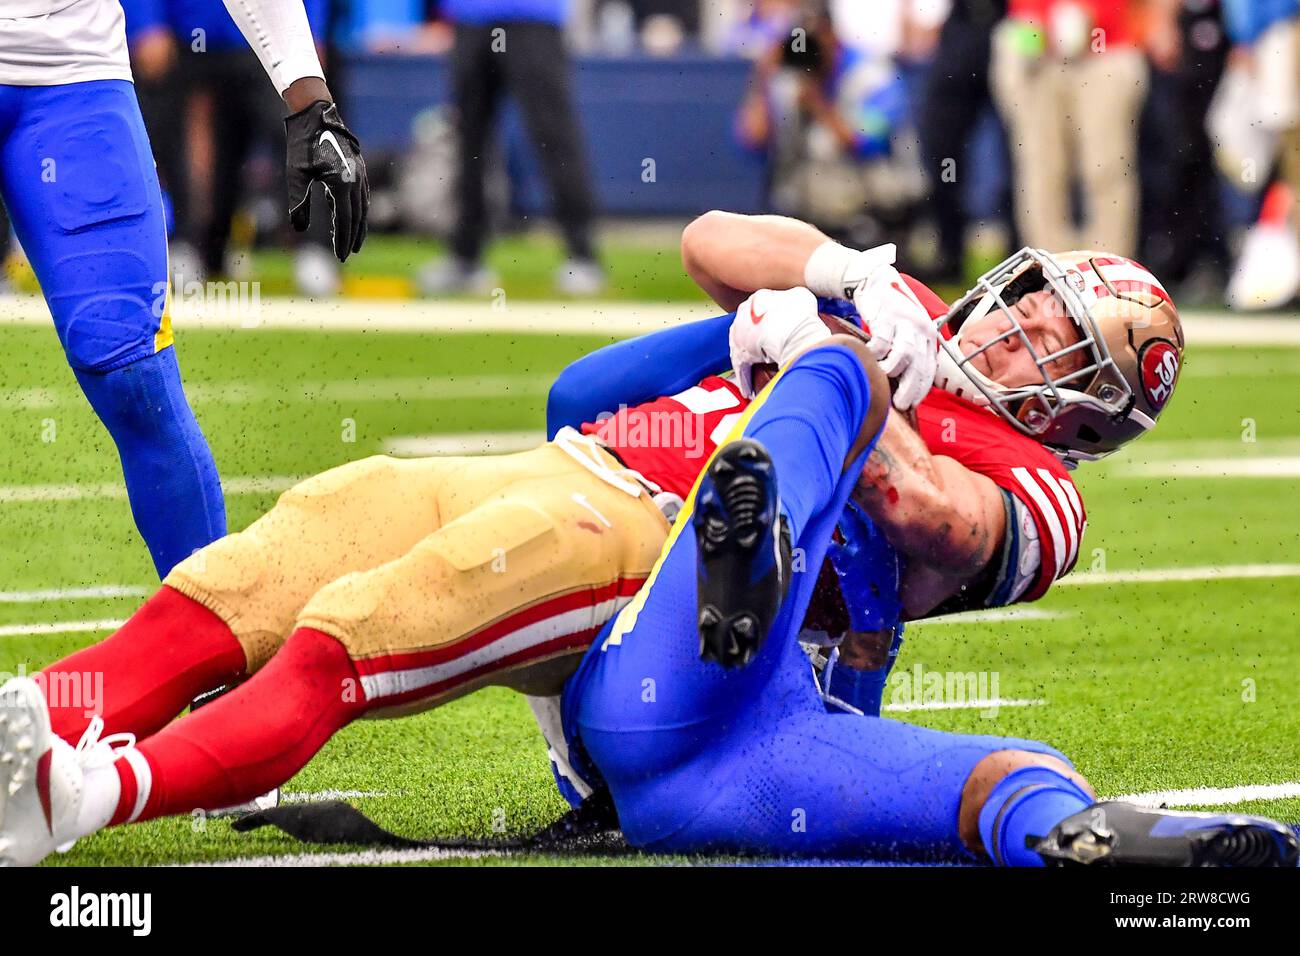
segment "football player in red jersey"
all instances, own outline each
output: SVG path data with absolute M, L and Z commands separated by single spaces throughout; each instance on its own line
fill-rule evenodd
M 1100 458 L 1153 427 L 1175 387 L 1185 342 L 1178 317 L 1167 293 L 1153 275 L 1131 260 L 1102 253 L 1022 250 L 981 277 L 974 288 L 950 307 L 924 285 L 892 268 L 892 246 L 858 253 L 833 242 L 810 225 L 786 218 L 710 212 L 688 226 L 681 241 L 684 265 L 695 281 L 724 308 L 736 308 L 754 289 L 806 287 L 821 297 L 852 300 L 874 341 L 872 352 L 898 384 L 894 402 L 911 413 L 891 416 L 854 497 L 903 557 L 902 592 L 905 618 L 1035 600 L 1076 564 L 1086 526 L 1085 507 L 1069 473 L 1078 462 Z M 840 664 L 881 662 L 882 636 L 844 646 Z

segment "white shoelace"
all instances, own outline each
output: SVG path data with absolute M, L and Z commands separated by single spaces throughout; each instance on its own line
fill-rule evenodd
M 137 739 L 133 733 L 117 733 L 101 738 L 105 723 L 100 715 L 94 715 L 75 748 L 75 753 L 78 764 L 87 770 L 111 765 L 117 757 L 120 750 L 135 747 Z

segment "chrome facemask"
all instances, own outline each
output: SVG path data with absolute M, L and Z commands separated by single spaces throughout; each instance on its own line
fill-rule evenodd
M 1079 269 L 1064 265 L 1046 251 L 1025 247 L 980 277 L 975 287 L 958 300 L 939 324 L 942 346 L 936 384 L 980 405 L 988 405 L 1020 432 L 1049 444 L 1053 423 L 1066 408 L 1083 404 L 1107 415 L 1123 415 L 1131 403 L 1133 394 L 1116 367 L 1090 307 L 1096 298 Z M 1078 341 L 1048 355 L 1038 355 L 1012 306 L 1021 295 L 1050 288 L 1080 337 Z M 995 382 L 972 365 L 973 358 L 1017 335 L 1039 371 L 1041 382 L 1011 387 Z M 989 314 L 999 308 L 1010 326 L 967 356 L 961 348 L 962 329 Z M 1082 368 L 1054 378 L 1047 365 L 1078 352 L 1084 352 L 1087 360 Z M 951 337 L 942 337 L 946 327 L 951 329 Z M 1016 289 L 1017 283 L 1027 283 L 1025 288 Z M 1041 284 L 1032 273 L 1041 273 Z

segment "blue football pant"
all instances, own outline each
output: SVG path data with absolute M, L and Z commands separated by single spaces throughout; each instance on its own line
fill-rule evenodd
M 837 855 L 964 855 L 956 827 L 961 791 L 973 767 L 990 753 L 1011 748 L 1061 756 L 1043 744 L 1017 739 L 944 733 L 885 719 L 826 712 L 796 637 L 833 527 L 860 472 L 866 453 L 846 469 L 844 463 L 870 402 L 868 379 L 853 353 L 832 346 L 810 352 L 796 362 L 751 409 L 736 431 L 763 443 L 775 463 L 783 512 L 789 520 L 793 543 L 805 555 L 772 632 L 749 667 L 731 671 L 699 660 L 695 579 L 696 545 L 689 518 L 693 493 L 646 587 L 612 627 L 590 668 L 578 676 L 575 716 L 581 745 L 610 788 L 626 836 L 633 845 L 663 852 L 737 851 L 764 854 Z
M 16 233 L 40 283 L 66 356 L 89 400 L 114 439 L 121 458 L 132 510 L 161 577 L 178 561 L 225 533 L 225 512 L 214 459 L 182 391 L 167 310 L 167 249 L 162 201 L 154 165 L 132 85 L 122 80 L 31 87 L 0 85 L 0 189 Z

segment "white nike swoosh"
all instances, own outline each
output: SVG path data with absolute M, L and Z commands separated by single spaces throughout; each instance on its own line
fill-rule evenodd
M 328 142 L 334 149 L 345 166 L 348 178 L 352 177 L 354 173 L 352 165 L 342 151 L 341 147 L 332 131 L 327 130 L 321 133 L 318 143 L 324 143 Z

